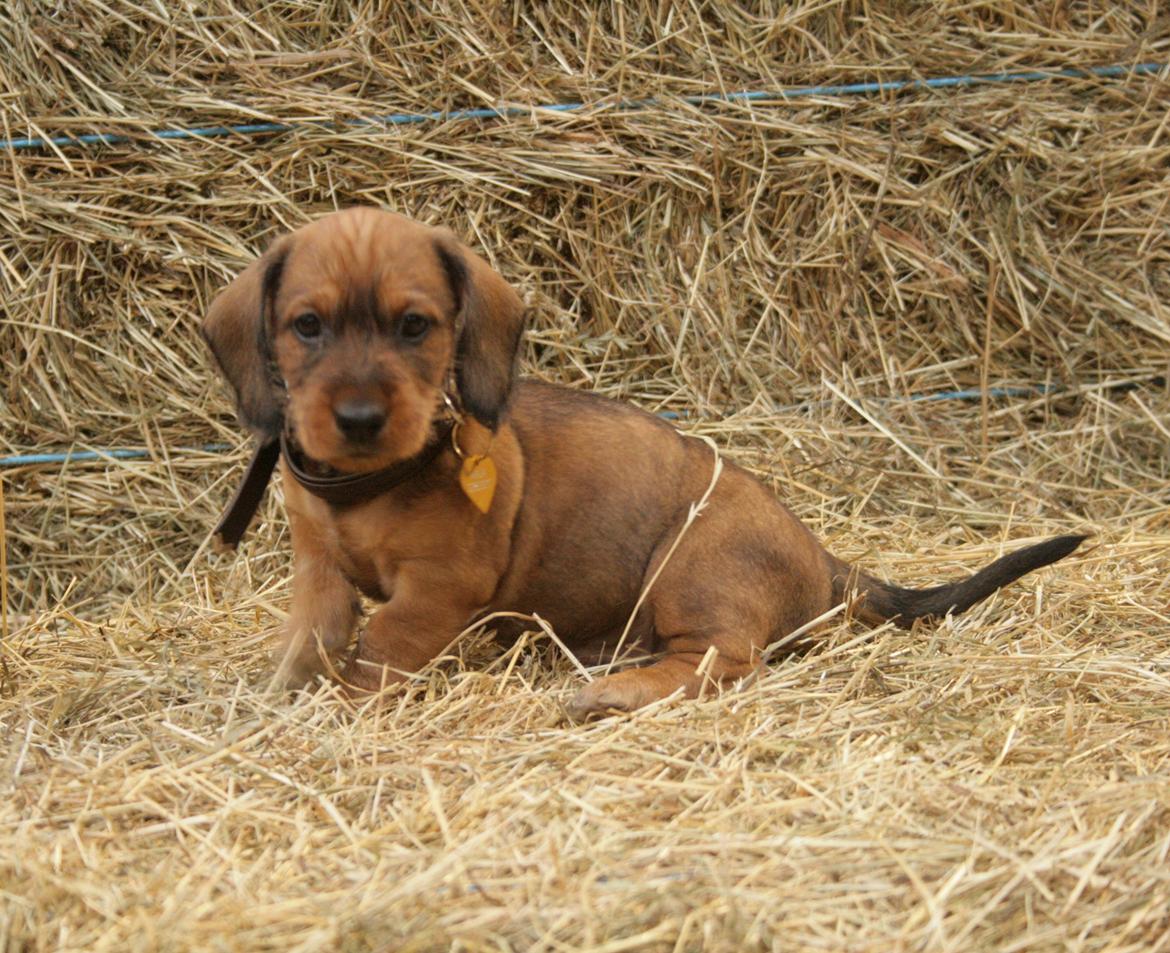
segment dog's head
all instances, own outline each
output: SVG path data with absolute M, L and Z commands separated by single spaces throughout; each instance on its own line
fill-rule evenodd
M 415 455 L 425 446 L 452 370 L 462 408 L 486 426 L 495 430 L 510 393 L 524 310 L 514 289 L 449 232 L 370 208 L 358 208 L 330 215 L 279 239 L 213 301 L 202 330 L 225 376 L 235 389 L 241 420 L 262 438 L 276 437 L 287 418 L 305 454 L 342 472 L 372 471 Z

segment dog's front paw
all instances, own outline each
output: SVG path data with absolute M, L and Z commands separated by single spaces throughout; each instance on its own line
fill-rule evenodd
M 349 697 L 358 699 L 378 693 L 404 681 L 406 676 L 385 666 L 362 660 L 358 657 L 355 650 L 341 672 L 338 681 L 343 693 Z
M 271 656 L 274 684 L 290 691 L 313 687 L 319 676 L 325 674 L 325 667 L 315 651 L 292 651 L 288 646 L 282 645 L 274 649 Z

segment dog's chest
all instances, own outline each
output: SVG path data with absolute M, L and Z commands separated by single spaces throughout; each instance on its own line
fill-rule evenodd
M 392 597 L 399 558 L 393 547 L 388 545 L 384 535 L 375 531 L 380 522 L 354 513 L 350 518 L 338 518 L 334 524 L 334 557 L 345 578 L 368 598 L 385 602 Z
M 342 557 L 338 562 L 346 579 L 367 598 L 382 602 L 389 601 L 393 590 L 384 585 L 376 566 L 370 560 L 353 560 Z

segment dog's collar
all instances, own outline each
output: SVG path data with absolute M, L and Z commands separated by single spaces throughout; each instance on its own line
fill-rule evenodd
M 223 548 L 235 549 L 259 506 L 280 454 L 280 443 L 275 437 L 257 445 L 245 472 L 244 478 L 213 532 L 213 536 Z
M 289 472 L 296 481 L 309 492 L 334 506 L 352 505 L 367 501 L 401 484 L 420 473 L 434 460 L 450 438 L 455 420 L 440 421 L 431 439 L 420 453 L 408 459 L 370 473 L 325 475 L 312 474 L 306 467 L 307 459 L 283 429 L 279 438 L 272 438 L 260 444 L 255 451 L 245 472 L 244 478 L 213 533 L 223 547 L 234 549 L 242 538 L 258 508 L 278 459 L 283 455 Z
M 435 459 L 449 438 L 454 424 L 453 420 L 444 420 L 438 424 L 430 440 L 416 456 L 368 473 L 348 474 L 332 472 L 324 474 L 313 473 L 307 467 L 308 459 L 283 430 L 280 437 L 280 452 L 291 475 L 307 491 L 334 506 L 346 506 L 365 502 L 401 484 L 420 473 Z

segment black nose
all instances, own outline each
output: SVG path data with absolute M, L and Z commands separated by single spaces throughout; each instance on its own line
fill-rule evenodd
M 377 436 L 387 417 L 384 407 L 377 403 L 364 400 L 353 400 L 340 403 L 334 409 L 334 415 L 338 428 L 351 442 L 368 442 Z

